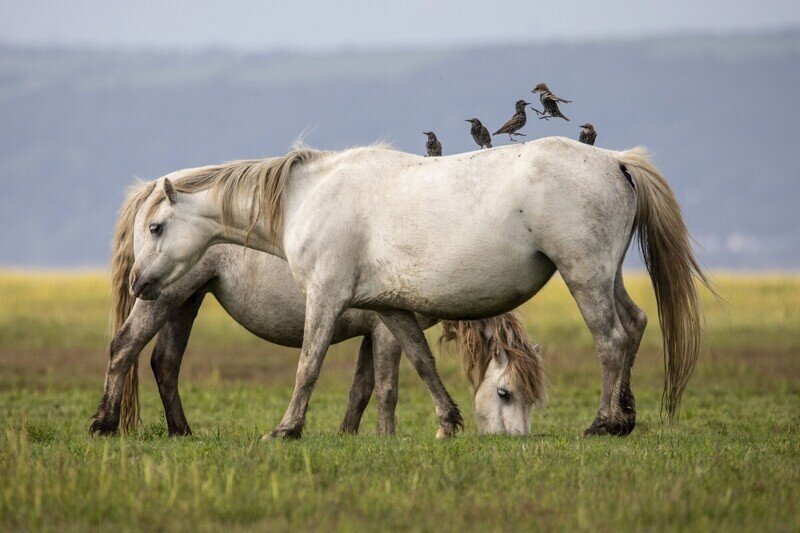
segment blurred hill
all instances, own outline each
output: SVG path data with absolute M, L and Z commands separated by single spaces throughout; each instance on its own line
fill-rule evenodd
M 557 94 L 575 101 L 563 108 L 572 122 L 529 120 L 528 139 L 551 135 L 577 136 L 579 124 L 589 120 L 599 129 L 598 146 L 617 149 L 643 144 L 655 152 L 656 160 L 677 191 L 706 266 L 754 269 L 800 269 L 800 103 L 800 32 L 728 36 L 678 36 L 668 38 L 453 49 L 368 52 L 342 51 L 321 56 L 277 52 L 260 54 L 213 50 L 191 52 L 0 48 L 0 266 L 86 266 L 106 263 L 115 215 L 127 185 L 136 177 L 152 179 L 172 170 L 233 159 L 282 154 L 304 130 L 307 144 L 329 150 L 386 139 L 402 150 L 424 152 L 423 129 L 436 131 L 446 154 L 474 149 L 465 119 L 476 115 L 492 130 L 511 116 L 516 99 L 533 97 L 529 91 L 537 81 L 547 81 Z

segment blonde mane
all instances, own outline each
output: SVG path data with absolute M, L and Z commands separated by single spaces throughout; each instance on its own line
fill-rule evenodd
M 512 384 L 519 389 L 526 401 L 541 406 L 545 404 L 547 396 L 546 391 L 547 382 L 542 360 L 540 346 L 533 344 L 524 326 L 516 313 L 510 312 L 499 316 L 487 319 L 463 321 L 441 321 L 443 331 L 439 341 L 440 345 L 448 341 L 455 341 L 462 359 L 462 369 L 473 390 L 473 395 L 483 380 L 490 361 L 503 349 L 508 358 L 508 370 Z M 490 336 L 485 335 L 486 330 L 490 332 Z
M 137 212 L 154 190 L 156 182 L 145 183 L 139 182 L 131 186 L 119 212 L 115 229 L 111 262 L 111 285 L 112 289 L 110 301 L 111 309 L 109 325 L 110 334 L 114 335 L 121 328 L 132 309 L 135 299 L 129 292 L 128 282 L 134 259 L 133 246 L 134 222 Z M 138 357 L 126 374 L 120 411 L 121 426 L 123 433 L 131 432 L 139 422 L 138 371 Z
M 264 217 L 269 238 L 279 241 L 282 233 L 286 183 L 293 165 L 314 160 L 328 153 L 303 147 L 292 150 L 284 156 L 255 160 L 242 160 L 204 167 L 176 173 L 176 177 L 170 180 L 175 190 L 181 193 L 196 193 L 201 191 L 210 190 L 217 196 L 221 206 L 223 226 L 229 227 L 231 222 L 231 207 L 241 195 L 259 199 L 251 204 L 247 233 L 248 238 L 258 222 Z M 159 206 L 167 197 L 163 188 L 158 188 L 155 193 L 146 213 L 145 224 L 153 217 Z

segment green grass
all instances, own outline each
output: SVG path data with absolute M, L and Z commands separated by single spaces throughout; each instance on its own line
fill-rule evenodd
M 87 420 L 100 396 L 105 356 L 106 286 L 101 275 L 0 275 L 0 282 L 0 529 L 11 529 L 324 529 L 681 529 L 792 530 L 800 526 L 800 278 L 716 276 L 725 305 L 707 299 L 708 343 L 687 394 L 679 424 L 665 425 L 659 421 L 661 365 L 652 296 L 644 278 L 631 276 L 628 289 L 652 318 L 635 370 L 633 383 L 639 407 L 639 426 L 628 439 L 578 437 L 594 416 L 599 392 L 599 371 L 589 337 L 562 283 L 556 280 L 521 310 L 533 337 L 544 344 L 552 391 L 549 407 L 534 414 L 533 436 L 526 438 L 480 437 L 473 432 L 469 394 L 453 357 L 441 356 L 438 362 L 446 384 L 464 410 L 468 430 L 453 441 L 435 442 L 436 421 L 428 394 L 404 362 L 396 439 L 376 437 L 374 407 L 369 407 L 359 437 L 337 435 L 357 343 L 350 341 L 332 349 L 311 405 L 306 433 L 302 441 L 261 443 L 259 437 L 278 422 L 291 394 L 296 352 L 259 342 L 225 317 L 215 302 L 206 304 L 194 332 L 182 375 L 182 397 L 195 437 L 167 438 L 159 401 L 146 363 L 142 363 L 143 429 L 129 437 L 91 438 L 86 434 Z

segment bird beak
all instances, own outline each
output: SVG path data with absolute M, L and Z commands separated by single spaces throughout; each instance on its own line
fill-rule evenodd
M 473 121 L 471 119 L 468 119 L 464 121 L 471 122 Z

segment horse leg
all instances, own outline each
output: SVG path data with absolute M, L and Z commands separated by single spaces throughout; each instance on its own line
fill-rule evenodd
M 440 423 L 436 438 L 448 438 L 454 436 L 459 428 L 463 428 L 463 422 L 460 411 L 443 384 L 438 374 L 433 356 L 422 331 L 413 313 L 400 310 L 379 312 L 380 318 L 397 340 L 431 394 Z
M 178 389 L 178 380 L 181 363 L 190 335 L 192 326 L 204 298 L 204 293 L 196 293 L 189 298 L 166 322 L 160 330 L 151 358 L 151 365 L 165 412 L 169 436 L 180 436 L 191 435 L 191 431 L 184 413 Z
M 647 314 L 632 301 L 624 286 L 620 266 L 615 281 L 615 300 L 616 308 L 622 324 L 629 337 L 629 344 L 627 349 L 623 371 L 620 395 L 619 399 L 622 412 L 625 419 L 627 434 L 634 430 L 636 419 L 635 399 L 631 387 L 631 372 L 647 322 Z
M 394 435 L 396 427 L 395 412 L 398 396 L 399 367 L 402 351 L 400 345 L 388 329 L 383 324 L 379 324 L 373 331 L 373 349 L 375 370 L 376 394 L 378 403 L 377 424 L 377 434 L 382 435 Z
M 601 365 L 601 394 L 598 412 L 595 420 L 589 428 L 584 432 L 585 436 L 606 434 L 627 435 L 627 425 L 620 406 L 620 395 L 626 355 L 629 344 L 629 337 L 622 325 L 616 309 L 614 294 L 614 276 L 579 276 L 568 270 L 562 270 L 561 274 L 578 305 L 583 317 L 593 336 L 597 354 Z
M 373 343 L 370 335 L 365 335 L 360 347 L 355 370 L 349 394 L 348 406 L 339 432 L 353 434 L 358 433 L 362 415 L 368 404 L 375 385 L 375 373 L 373 361 Z
M 278 427 L 262 438 L 301 438 L 309 401 L 332 337 L 336 322 L 347 302 L 344 298 L 336 299 L 320 292 L 309 290 L 307 296 L 306 314 L 303 343 L 297 369 L 295 386 L 291 400 L 286 412 Z
M 120 408 L 125 377 L 132 364 L 149 341 L 154 337 L 176 306 L 175 304 L 166 300 L 159 299 L 152 301 L 137 300 L 126 321 L 113 338 L 110 345 L 110 356 L 105 379 L 103 396 L 93 417 L 88 431 L 93 434 L 108 435 L 118 432 Z

